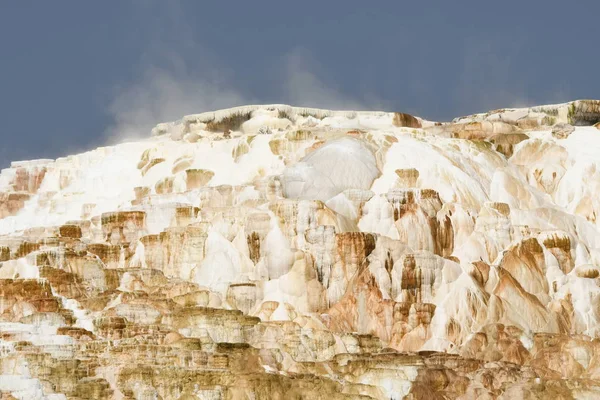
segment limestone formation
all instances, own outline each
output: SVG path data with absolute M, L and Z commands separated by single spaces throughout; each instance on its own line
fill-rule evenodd
M 4 399 L 489 399 L 600 398 L 600 220 L 600 101 L 581 100 L 568 103 L 519 109 L 502 109 L 437 123 L 400 112 L 335 111 L 277 105 L 247 106 L 187 116 L 178 121 L 159 124 L 148 138 L 53 160 L 17 161 L 0 173 L 0 396 Z

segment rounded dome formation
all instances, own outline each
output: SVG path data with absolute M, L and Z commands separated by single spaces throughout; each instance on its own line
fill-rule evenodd
M 378 177 L 379 173 L 374 155 L 362 142 L 351 138 L 343 138 L 328 142 L 321 147 L 309 154 L 300 161 L 284 170 L 282 177 L 284 196 L 288 198 L 306 200 L 318 200 L 325 201 L 348 189 L 369 189 L 373 181 Z

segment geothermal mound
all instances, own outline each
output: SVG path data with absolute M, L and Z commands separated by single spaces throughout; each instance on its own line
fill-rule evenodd
M 15 162 L 0 174 L 0 391 L 4 399 L 516 399 L 600 398 L 600 101 L 582 100 L 564 104 L 492 111 L 441 123 L 393 112 L 334 111 L 276 105 L 249 106 L 182 117 L 179 121 L 159 124 L 146 139 L 52 160 Z

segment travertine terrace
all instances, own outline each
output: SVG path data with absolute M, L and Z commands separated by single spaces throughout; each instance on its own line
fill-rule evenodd
M 0 390 L 4 399 L 547 399 L 600 399 L 600 101 L 580 100 L 569 103 L 520 109 L 501 109 L 440 123 L 394 112 L 333 111 L 277 105 L 248 106 L 188 116 L 156 126 L 144 139 L 57 159 L 16 162 L 0 173 Z

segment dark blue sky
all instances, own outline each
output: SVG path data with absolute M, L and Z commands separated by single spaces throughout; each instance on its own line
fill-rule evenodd
M 578 98 L 600 98 L 599 1 L 427 1 L 307 1 L 295 2 L 269 1 L 101 1 L 22 1 L 0 3 L 0 167 L 6 167 L 10 160 L 57 157 L 84 150 L 127 136 L 146 136 L 154 123 L 209 109 L 249 103 L 289 103 L 319 107 L 379 109 L 410 112 L 430 119 L 446 120 L 459 115 L 501 107 L 560 102 Z

